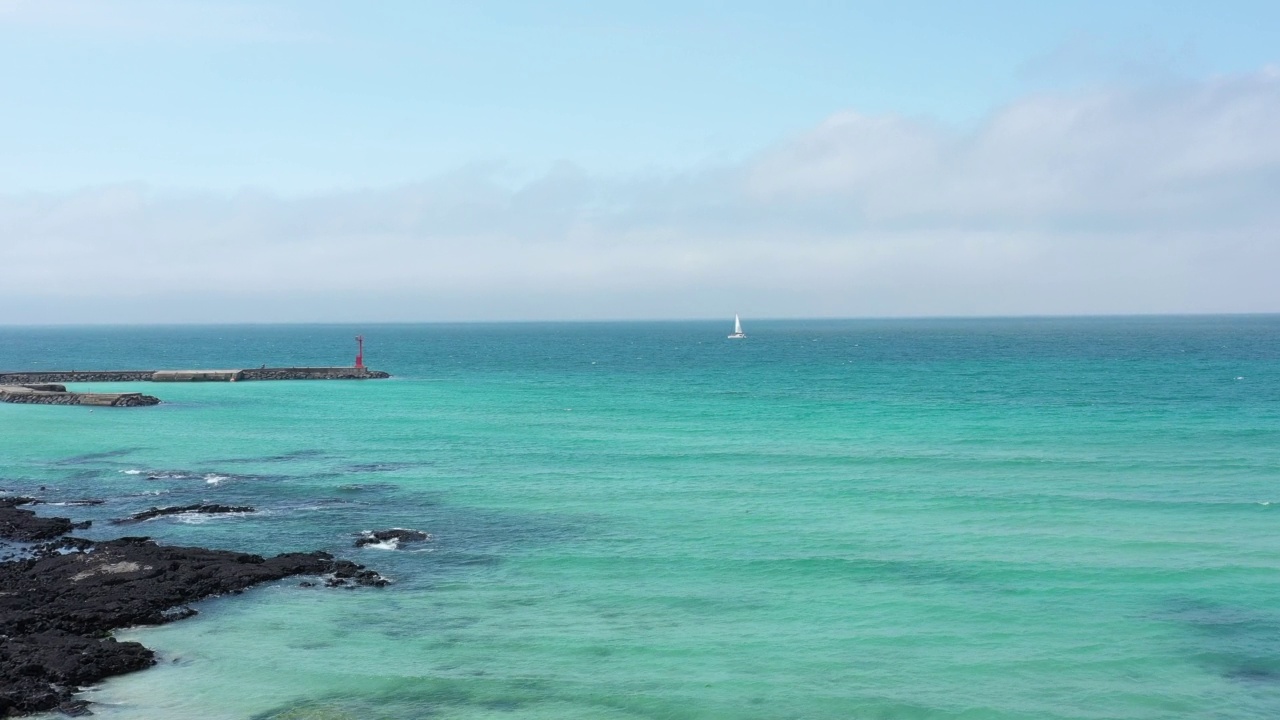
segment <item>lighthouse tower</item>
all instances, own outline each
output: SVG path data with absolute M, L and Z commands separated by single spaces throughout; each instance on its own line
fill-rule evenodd
M 358 351 L 355 360 L 354 368 L 358 369 L 364 369 L 363 358 L 363 343 L 364 339 L 362 335 L 357 335 L 355 339 L 358 345 Z

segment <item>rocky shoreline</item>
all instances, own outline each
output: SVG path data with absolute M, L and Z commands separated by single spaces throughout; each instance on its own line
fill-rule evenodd
M 154 653 L 137 642 L 118 642 L 109 635 L 113 630 L 136 625 L 160 625 L 197 614 L 188 604 L 207 597 L 240 592 L 252 586 L 293 576 L 318 576 L 330 587 L 383 586 L 388 582 L 374 571 L 323 552 L 288 553 L 270 557 L 206 548 L 161 546 L 145 537 L 124 537 L 107 541 L 92 541 L 64 535 L 74 528 L 88 526 L 63 518 L 41 517 L 21 506 L 40 502 L 29 498 L 0 498 L 0 540 L 26 543 L 47 541 L 24 550 L 23 556 L 0 563 L 0 717 L 54 710 L 76 715 L 89 713 L 88 704 L 73 697 L 80 688 L 108 677 L 147 668 L 155 663 Z M 160 514 L 192 508 L 163 508 Z

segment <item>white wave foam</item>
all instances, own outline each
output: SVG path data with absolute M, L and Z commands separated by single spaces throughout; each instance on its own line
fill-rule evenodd
M 203 524 L 223 518 L 239 517 L 243 517 L 251 514 L 246 512 L 202 514 L 194 513 L 181 513 L 170 516 L 174 521 L 183 524 Z
M 138 475 L 143 474 L 144 471 L 137 469 L 128 469 L 122 470 L 120 472 L 127 475 Z
M 222 481 L 230 479 L 228 476 L 211 473 L 205 475 L 204 478 L 207 484 L 216 485 L 222 482 Z

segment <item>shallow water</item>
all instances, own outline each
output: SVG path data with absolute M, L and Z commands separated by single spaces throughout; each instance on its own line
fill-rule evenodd
M 105 506 L 59 508 L 65 515 L 95 519 L 92 538 L 123 534 L 104 521 L 152 506 L 208 501 L 256 506 L 255 516 L 156 519 L 126 530 L 166 541 L 271 553 L 323 548 L 374 567 L 396 581 L 387 589 L 327 590 L 287 582 L 200 604 L 201 616 L 168 626 L 120 632 L 159 651 L 159 667 L 106 682 L 88 694 L 104 718 L 1250 718 L 1280 714 L 1280 317 L 747 322 L 748 340 L 728 342 L 717 323 L 0 329 L 0 370 L 349 364 L 355 331 L 365 332 L 369 364 L 396 375 L 388 381 L 89 386 L 150 391 L 167 403 L 133 410 L 0 405 L 0 488 L 58 499 L 105 497 Z M 389 527 L 424 529 L 434 541 L 391 550 L 351 547 L 358 531 Z

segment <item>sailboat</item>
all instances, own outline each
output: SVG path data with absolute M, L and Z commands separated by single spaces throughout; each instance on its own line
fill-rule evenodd
M 748 336 L 742 331 L 742 328 L 739 316 L 735 313 L 734 329 L 733 333 L 727 336 L 730 339 L 744 339 Z

